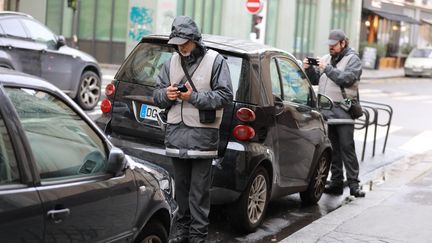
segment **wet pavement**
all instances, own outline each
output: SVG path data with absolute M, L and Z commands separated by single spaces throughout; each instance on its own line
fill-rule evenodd
M 387 167 L 385 181 L 375 181 L 373 190 L 368 193 L 366 198 L 352 200 L 342 207 L 317 220 L 281 241 L 286 243 L 291 242 L 430 242 L 432 238 L 432 151 L 400 160 Z
M 257 243 L 278 242 L 283 239 L 302 228 L 308 225 L 314 221 L 345 204 L 345 197 L 336 197 L 324 194 L 317 205 L 309 206 L 303 206 L 298 193 L 292 195 L 283 197 L 270 202 L 266 216 L 262 225 L 258 228 L 256 232 L 248 234 L 240 234 L 230 223 L 230 217 L 236 217 L 230 214 L 228 207 L 224 206 L 212 206 L 210 215 L 209 242 L 253 242 Z M 348 193 L 348 188 L 345 192 Z

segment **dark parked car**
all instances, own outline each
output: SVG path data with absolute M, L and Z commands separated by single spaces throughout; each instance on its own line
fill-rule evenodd
M 173 196 L 173 182 L 167 171 L 153 164 L 124 154 L 122 150 L 113 146 L 99 129 L 72 100 L 52 85 L 35 77 L 0 68 L 0 242 L 153 242 L 167 242 L 172 217 L 177 209 Z
M 204 43 L 208 47 L 216 50 L 225 57 L 229 66 L 234 90 L 234 102 L 224 110 L 220 133 L 219 158 L 213 161 L 213 181 L 211 190 L 212 204 L 225 204 L 232 203 L 233 213 L 238 214 L 232 218 L 236 225 L 247 231 L 254 231 L 262 222 L 269 200 L 277 197 L 299 192 L 303 201 L 307 203 L 316 203 L 321 197 L 329 168 L 331 147 L 327 134 L 326 124 L 319 110 L 317 98 L 310 83 L 294 57 L 286 52 L 253 42 L 217 36 L 204 36 Z M 119 69 L 112 83 L 107 86 L 106 91 L 107 98 L 102 101 L 103 114 L 96 122 L 106 132 L 113 143 L 130 153 L 158 164 L 170 170 L 170 159 L 165 156 L 164 143 L 164 133 L 158 124 L 156 115 L 160 109 L 154 106 L 152 96 L 156 78 L 162 65 L 172 54 L 174 50 L 167 42 L 167 36 L 154 36 L 144 37 Z M 323 96 L 329 109 L 332 105 L 330 100 Z
M 97 104 L 100 98 L 101 92 L 101 73 L 97 61 L 90 55 L 81 51 L 68 47 L 63 36 L 56 36 L 46 27 L 29 15 L 16 12 L 0 12 L 0 67 L 8 68 L 41 77 L 61 89 L 77 102 L 84 109 L 89 110 L 94 108 Z

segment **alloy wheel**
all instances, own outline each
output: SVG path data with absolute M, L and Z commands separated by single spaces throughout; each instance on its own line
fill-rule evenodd
M 314 191 L 316 197 L 319 198 L 322 194 L 324 190 L 327 176 L 327 165 L 328 167 L 327 158 L 324 156 L 322 156 L 319 162 L 317 170 L 317 173 L 315 178 Z
M 94 107 L 97 103 L 99 100 L 100 94 L 100 90 L 98 77 L 97 77 L 93 75 L 87 75 L 89 76 L 84 76 L 81 83 L 80 92 L 80 98 L 83 104 L 88 107 Z
M 254 180 L 251 186 L 249 194 L 248 203 L 248 215 L 250 222 L 254 224 L 260 220 L 264 212 L 266 204 L 267 196 L 267 183 L 265 178 L 263 175 L 259 174 Z
M 161 238 L 156 235 L 152 235 L 148 236 L 141 241 L 141 243 L 163 243 L 161 239 Z

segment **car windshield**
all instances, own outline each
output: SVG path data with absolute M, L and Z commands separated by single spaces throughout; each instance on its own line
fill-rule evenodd
M 146 43 L 142 43 L 137 46 L 133 52 L 128 58 L 117 74 L 116 79 L 122 81 L 135 83 L 144 85 L 155 86 L 156 78 L 160 71 L 165 61 L 169 59 L 175 50 L 170 45 L 165 45 Z M 240 79 L 243 62 L 243 58 L 228 55 L 224 55 L 230 70 L 234 94 L 236 93 Z
M 432 58 L 432 49 L 417 49 L 413 50 L 413 51 L 410 56 L 412 57 L 423 58 Z

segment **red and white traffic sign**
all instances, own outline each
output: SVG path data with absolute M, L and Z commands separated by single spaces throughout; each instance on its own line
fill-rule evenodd
M 247 0 L 246 3 L 246 7 L 247 11 L 251 14 L 256 14 L 260 12 L 262 8 L 263 3 L 259 0 Z

